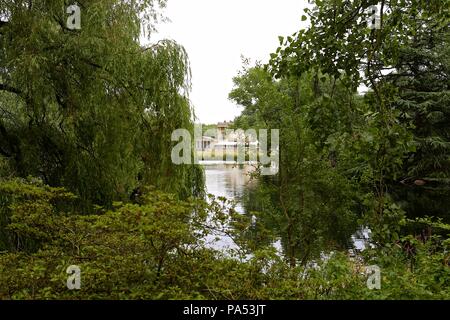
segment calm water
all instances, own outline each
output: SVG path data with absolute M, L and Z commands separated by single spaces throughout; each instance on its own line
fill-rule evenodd
M 214 165 L 204 165 L 207 192 L 217 197 L 225 197 L 230 200 L 233 200 L 236 204 L 235 210 L 240 213 L 245 214 L 245 210 L 242 202 L 245 195 L 245 191 L 249 188 L 256 185 L 256 181 L 250 178 L 249 174 L 253 169 L 251 165 L 246 165 L 214 164 Z M 236 246 L 230 238 L 224 235 L 218 234 L 207 239 L 209 246 L 217 249 L 236 248 Z M 352 236 L 353 247 L 357 250 L 364 250 L 368 244 L 367 242 L 370 236 L 370 230 L 363 228 Z M 281 244 L 278 240 L 274 245 L 277 250 L 281 251 Z M 218 241 L 213 240 L 217 237 Z
M 252 167 L 250 166 L 223 164 L 215 164 L 213 165 L 205 165 L 205 180 L 207 192 L 217 197 L 224 197 L 235 202 L 235 210 L 240 213 L 244 214 L 245 213 L 242 199 L 246 189 L 257 183 L 247 175 L 252 171 Z M 206 239 L 209 247 L 221 250 L 237 248 L 232 239 L 225 235 L 221 234 L 216 234 Z
M 219 196 L 234 200 L 236 203 L 236 210 L 241 213 L 245 213 L 242 202 L 242 198 L 244 195 L 245 190 L 255 184 L 257 182 L 249 178 L 249 174 L 252 170 L 252 166 L 224 165 L 208 165 L 204 166 L 205 172 L 207 192 L 219 198 Z
M 243 198 L 247 189 L 256 186 L 257 182 L 248 175 L 255 169 L 250 165 L 213 164 L 215 165 L 204 165 L 207 192 L 217 197 L 225 197 L 229 200 L 233 200 L 236 204 L 235 209 L 238 213 L 246 214 L 243 203 Z M 210 247 L 221 250 L 226 249 L 232 249 L 237 248 L 232 239 L 225 235 L 221 234 L 217 234 L 206 239 Z M 276 250 L 281 254 L 281 242 L 278 241 L 273 244 Z M 219 240 L 215 241 L 216 236 Z

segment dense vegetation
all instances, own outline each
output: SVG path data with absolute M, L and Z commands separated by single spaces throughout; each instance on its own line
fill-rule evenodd
M 150 184 L 185 197 L 201 191 L 201 172 L 196 167 L 174 166 L 170 160 L 171 146 L 166 143 L 175 129 L 192 127 L 192 112 L 188 97 L 190 83 L 187 56 L 182 47 L 170 41 L 164 41 L 143 48 L 139 43 L 141 16 L 146 16 L 150 27 L 155 14 L 153 1 L 129 1 L 99 0 L 83 4 L 82 30 L 70 30 L 66 29 L 65 1 L 2 1 L 0 7 L 1 16 L 7 18 L 0 25 L 1 39 L 0 73 L 1 85 L 0 154 L 8 160 L 11 175 L 20 177 L 35 176 L 52 186 L 63 186 L 76 193 L 87 211 L 92 204 L 109 205 L 116 200 L 125 200 L 137 187 Z
M 267 226 L 279 226 L 275 233 L 283 239 L 284 251 L 293 266 L 307 263 L 327 250 L 342 250 L 349 247 L 350 236 L 363 226 L 371 228 L 371 243 L 377 248 L 375 255 L 381 257 L 392 246 L 402 247 L 413 271 L 417 243 L 433 244 L 442 256 L 441 264 L 448 268 L 448 246 L 450 154 L 449 43 L 450 38 L 448 5 L 440 1 L 382 1 L 381 29 L 367 28 L 365 9 L 377 1 L 315 1 L 316 8 L 305 10 L 311 21 L 311 28 L 299 31 L 286 39 L 280 37 L 280 47 L 272 54 L 269 66 L 247 66 L 234 80 L 235 86 L 229 97 L 244 108 L 242 115 L 235 120 L 235 127 L 281 128 L 280 172 L 275 179 L 268 179 L 247 199 L 250 210 L 259 210 Z M 357 89 L 362 83 L 369 89 L 362 95 Z
M 450 99 L 449 95 L 450 41 L 448 3 L 444 1 L 382 0 L 381 29 L 367 29 L 366 9 L 377 1 L 315 1 L 315 7 L 307 9 L 302 19 L 311 19 L 311 27 L 280 40 L 280 47 L 267 65 L 245 65 L 229 97 L 244 108 L 234 124 L 237 128 L 280 129 L 280 171 L 275 177 L 259 177 L 259 186 L 248 195 L 246 206 L 258 219 L 256 225 L 250 216 L 237 214 L 226 199 L 204 199 L 202 170 L 198 166 L 174 165 L 171 161 L 171 131 L 180 128 L 193 129 L 193 114 L 188 95 L 190 83 L 187 54 L 180 45 L 166 40 L 143 48 L 139 41 L 141 23 L 145 22 L 151 34 L 165 1 L 94 0 L 82 3 L 83 25 L 80 31 L 65 28 L 65 1 L 22 1 L 0 0 L 0 299 L 450 299 Z M 348 255 L 352 235 L 363 227 L 371 230 L 371 246 L 354 257 Z M 238 245 L 237 249 L 220 252 L 205 245 L 205 238 L 225 231 Z M 81 290 L 68 290 L 66 268 L 73 264 L 82 268 Z M 368 264 L 381 267 L 381 290 L 370 290 L 366 285 Z M 283 253 L 278 255 L 271 243 L 281 238 Z M 357 90 L 362 82 L 368 88 L 364 95 Z

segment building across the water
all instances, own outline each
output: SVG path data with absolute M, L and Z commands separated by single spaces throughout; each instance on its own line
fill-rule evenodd
M 217 143 L 216 139 L 206 136 L 202 136 L 202 138 L 195 141 L 196 145 L 196 150 L 200 151 L 205 150 L 211 150 L 213 146 L 216 142 Z
M 231 122 L 223 121 L 225 122 L 219 122 L 217 125 L 217 139 L 220 140 L 225 140 L 227 137 L 227 132 L 226 132 L 233 123 Z
M 225 121 L 223 122 L 219 122 L 216 126 L 216 132 L 211 136 L 204 136 L 200 139 L 197 138 L 195 142 L 196 150 L 199 151 L 237 151 L 240 145 L 242 145 L 246 148 L 252 147 L 257 148 L 259 143 L 255 137 L 243 136 L 243 132 L 235 131 L 230 129 L 234 123 Z M 210 129 L 208 133 L 212 133 Z

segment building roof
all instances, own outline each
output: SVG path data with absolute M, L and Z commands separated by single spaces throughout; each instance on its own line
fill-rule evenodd
M 232 122 L 228 122 L 226 121 L 224 122 L 219 122 L 217 125 L 218 128 L 228 128 L 231 124 L 232 126 Z

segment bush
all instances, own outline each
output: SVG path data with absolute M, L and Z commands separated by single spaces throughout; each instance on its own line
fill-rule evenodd
M 386 299 L 418 298 L 439 299 L 450 298 L 450 274 L 448 248 L 448 240 L 436 239 L 425 244 L 415 243 L 414 257 L 406 255 L 401 245 L 367 252 L 366 261 L 380 266 L 382 270 L 382 290 L 369 291 L 366 285 L 367 277 L 364 273 L 364 262 L 338 252 L 305 267 L 291 268 L 288 262 L 269 245 L 250 253 L 244 241 L 239 249 L 219 252 L 205 246 L 204 239 L 215 230 L 223 228 L 236 218 L 236 212 L 228 207 L 225 199 L 205 201 L 190 199 L 182 202 L 172 195 L 148 188 L 139 199 L 139 204 L 115 203 L 115 210 L 107 210 L 97 207 L 98 214 L 85 215 L 75 212 L 72 205 L 76 198 L 62 189 L 44 186 L 38 181 L 13 180 L 0 182 L 2 229 L 8 236 L 0 255 L 0 299 L 255 299 Z M 81 268 L 81 290 L 68 290 L 66 269 L 73 264 Z M 248 226 L 243 219 L 234 233 L 240 233 Z

